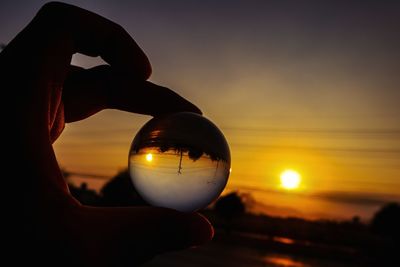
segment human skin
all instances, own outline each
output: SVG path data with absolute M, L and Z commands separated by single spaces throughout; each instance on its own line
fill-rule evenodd
M 57 162 L 52 145 L 62 132 L 66 123 L 82 120 L 104 109 L 109 108 L 154 116 L 181 111 L 202 113 L 197 107 L 167 88 L 159 86 L 147 81 L 151 73 L 151 67 L 148 58 L 126 31 L 120 26 L 98 15 L 71 5 L 55 2 L 44 5 L 34 18 L 5 48 L 0 54 L 0 66 L 2 97 L 12 108 L 3 103 L 2 112 L 11 131 L 5 131 L 7 141 L 4 146 L 7 159 L 6 169 L 12 171 L 13 177 L 4 182 L 12 189 L 4 195 L 14 201 L 8 201 L 6 218 L 10 218 L 6 241 L 14 262 L 29 260 L 31 264 L 59 266 L 135 266 L 160 253 L 199 245 L 211 240 L 213 233 L 212 225 L 199 213 L 183 213 L 164 208 L 148 207 L 108 208 L 88 207 L 81 204 L 71 196 Z M 69 65 L 74 52 L 92 56 L 100 56 L 109 64 L 87 69 Z

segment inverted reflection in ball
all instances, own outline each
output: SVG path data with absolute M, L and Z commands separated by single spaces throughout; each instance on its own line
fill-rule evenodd
M 155 206 L 166 207 L 188 212 L 197 210 L 206 206 L 218 197 L 226 185 L 230 171 L 230 153 L 228 145 L 221 131 L 211 122 L 204 117 L 195 113 L 181 112 L 152 119 L 142 127 L 132 142 L 129 158 L 129 169 L 132 181 L 139 194 L 149 203 Z

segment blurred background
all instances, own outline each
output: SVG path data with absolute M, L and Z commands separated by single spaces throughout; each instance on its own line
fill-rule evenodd
M 231 146 L 232 172 L 227 186 L 220 199 L 202 212 L 216 225 L 216 239 L 203 248 L 159 257 L 147 266 L 291 266 L 356 266 L 374 264 L 393 266 L 395 260 L 394 248 L 399 240 L 400 164 L 400 3 L 396 1 L 254 1 L 177 1 L 90 1 L 66 1 L 102 15 L 124 27 L 148 55 L 153 67 L 152 81 L 171 88 L 200 107 L 205 115 L 221 128 Z M 91 205 L 114 206 L 144 204 L 133 188 L 126 170 L 130 144 L 137 131 L 151 117 L 110 110 L 103 111 L 87 120 L 69 125 L 54 146 L 60 164 L 75 196 L 82 202 Z M 46 1 L 5 1 L 0 2 L 0 42 L 3 47 L 27 24 Z M 75 54 L 72 64 L 89 67 L 105 63 L 100 59 Z

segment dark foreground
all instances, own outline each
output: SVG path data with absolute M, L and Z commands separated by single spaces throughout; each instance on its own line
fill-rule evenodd
M 264 236 L 251 235 L 240 233 L 233 233 L 227 234 L 222 231 L 217 231 L 216 235 L 213 241 L 201 247 L 188 250 L 165 254 L 157 257 L 144 265 L 145 267 L 166 266 L 184 266 L 189 267 L 206 266 L 211 267 L 215 266 L 248 267 L 341 267 L 364 266 L 398 266 L 399 262 L 380 262 L 372 261 L 358 254 L 358 252 L 350 248 L 315 244 L 307 242 L 297 242 L 291 239 L 285 238 L 271 238 Z
M 400 238 L 400 203 L 388 203 L 382 206 L 368 223 L 362 222 L 358 216 L 343 221 L 325 220 L 308 220 L 300 218 L 292 218 L 276 217 L 252 212 L 251 208 L 257 204 L 252 200 L 251 196 L 237 192 L 233 192 L 220 198 L 206 209 L 200 211 L 212 224 L 217 230 L 213 241 L 201 247 L 189 250 L 161 255 L 144 265 L 148 267 L 157 266 L 244 266 L 249 267 L 260 266 L 309 267 L 378 266 L 400 266 L 400 262 L 398 257 Z M 72 193 L 81 203 L 91 206 L 101 206 L 114 207 L 147 205 L 134 190 L 128 171 L 123 171 L 108 182 L 99 193 L 89 189 L 83 185 L 79 187 L 71 185 L 70 189 Z

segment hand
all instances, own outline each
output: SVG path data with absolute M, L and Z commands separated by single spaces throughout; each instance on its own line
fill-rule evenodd
M 84 119 L 103 109 L 112 108 L 130 112 L 154 115 L 178 111 L 188 111 L 201 113 L 198 108 L 169 89 L 146 81 L 151 72 L 150 64 L 145 54 L 122 27 L 98 15 L 70 5 L 59 3 L 45 4 L 33 20 L 0 54 L 0 68 L 3 98 L 13 105 L 12 111 L 3 108 L 3 114 L 9 118 L 11 131 L 6 137 L 10 145 L 5 145 L 9 158 L 10 168 L 24 169 L 10 183 L 20 191 L 21 198 L 13 203 L 13 236 L 18 254 L 42 265 L 49 263 L 56 266 L 104 266 L 135 265 L 159 253 L 199 245 L 211 239 L 214 232 L 208 221 L 197 213 L 188 214 L 162 208 L 146 207 L 118 208 L 99 208 L 83 206 L 70 195 L 54 155 L 52 144 L 62 132 L 65 123 Z M 71 57 L 77 52 L 92 56 L 101 56 L 109 65 L 98 66 L 91 69 L 84 69 L 70 65 Z

